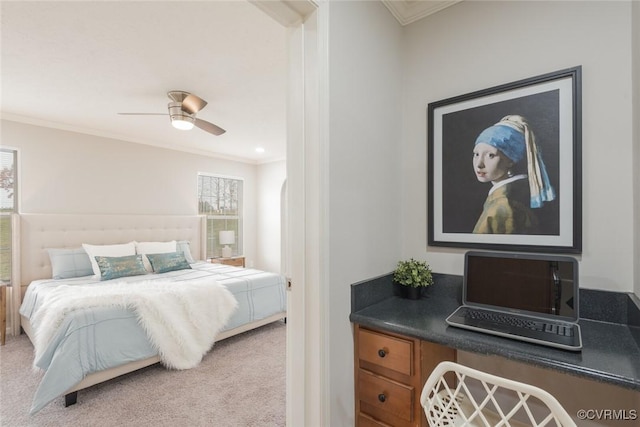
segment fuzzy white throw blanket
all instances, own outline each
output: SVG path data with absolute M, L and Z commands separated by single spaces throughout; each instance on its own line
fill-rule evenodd
M 237 307 L 237 301 L 228 289 L 211 279 L 201 279 L 187 282 L 153 281 L 104 283 L 96 286 L 79 287 L 63 285 L 49 292 L 32 319 L 35 333 L 35 362 L 39 359 L 62 323 L 66 314 L 75 310 L 91 307 L 119 307 L 131 309 L 137 314 L 139 324 L 144 328 L 151 343 L 158 351 L 162 363 L 169 368 L 178 369 L 188 369 L 198 365 L 204 354 L 210 350 L 217 334 L 224 326 Z

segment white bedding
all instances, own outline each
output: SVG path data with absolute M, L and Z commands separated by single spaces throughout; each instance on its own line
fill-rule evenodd
M 57 327 L 47 332 L 47 345 L 40 347 L 34 365 L 46 371 L 34 398 L 31 413 L 37 412 L 54 399 L 71 389 L 90 373 L 98 372 L 128 363 L 145 359 L 162 352 L 155 333 L 149 333 L 140 323 L 139 315 L 127 304 L 103 304 L 88 308 L 81 308 L 79 303 L 77 309 L 68 311 Z M 151 279 L 174 283 L 178 286 L 188 283 L 200 283 L 204 282 L 221 284 L 237 303 L 237 308 L 224 326 L 216 324 L 215 318 L 222 319 L 226 316 L 221 311 L 212 315 L 215 320 L 196 320 L 197 327 L 201 328 L 204 321 L 208 334 L 213 334 L 214 338 L 219 329 L 230 330 L 286 311 L 285 282 L 283 276 L 258 270 L 237 268 L 220 264 L 199 262 L 191 265 L 192 269 L 114 279 L 122 286 L 132 286 L 145 283 Z M 27 290 L 19 314 L 29 319 L 37 337 L 40 325 L 49 321 L 44 319 L 43 308 L 56 299 L 64 299 L 65 291 L 59 291 L 60 287 L 102 287 L 106 282 L 89 277 L 58 280 L 40 280 L 32 282 Z M 179 304 L 170 310 L 185 310 Z
M 135 282 L 111 281 L 74 286 L 60 285 L 47 294 L 39 308 L 33 316 L 31 324 L 35 333 L 35 360 L 39 360 L 68 313 L 76 310 L 103 307 L 132 309 L 153 347 L 158 350 L 162 363 L 169 368 L 180 369 L 188 369 L 197 366 L 206 352 L 212 347 L 217 333 L 227 322 L 238 304 L 230 291 L 210 278 L 187 282 L 173 282 L 166 279 Z

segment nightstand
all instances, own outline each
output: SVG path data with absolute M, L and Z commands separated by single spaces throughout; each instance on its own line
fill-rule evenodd
M 244 268 L 245 266 L 245 257 L 243 256 L 235 256 L 237 257 L 223 258 L 215 258 L 211 259 L 212 264 L 213 263 L 217 263 Z

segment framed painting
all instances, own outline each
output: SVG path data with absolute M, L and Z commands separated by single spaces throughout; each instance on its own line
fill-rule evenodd
M 582 249 L 581 154 L 581 66 L 546 74 L 431 103 L 428 108 L 428 244 L 432 246 L 461 247 L 497 250 L 564 253 L 580 253 Z

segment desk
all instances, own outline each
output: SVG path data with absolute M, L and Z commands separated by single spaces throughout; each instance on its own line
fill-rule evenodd
M 584 318 L 580 320 L 583 342 L 582 352 L 566 351 L 451 327 L 446 324 L 445 318 L 461 304 L 461 277 L 440 275 L 435 284 L 427 290 L 427 295 L 419 300 L 406 300 L 393 295 L 391 277 L 386 276 L 352 285 L 352 309 L 349 320 L 358 326 L 432 343 L 451 349 L 486 355 L 493 355 L 535 366 L 546 368 L 640 392 L 640 326 Z M 640 310 L 633 302 L 626 307 L 620 307 L 620 311 Z M 628 317 L 637 319 L 638 313 L 628 313 Z

